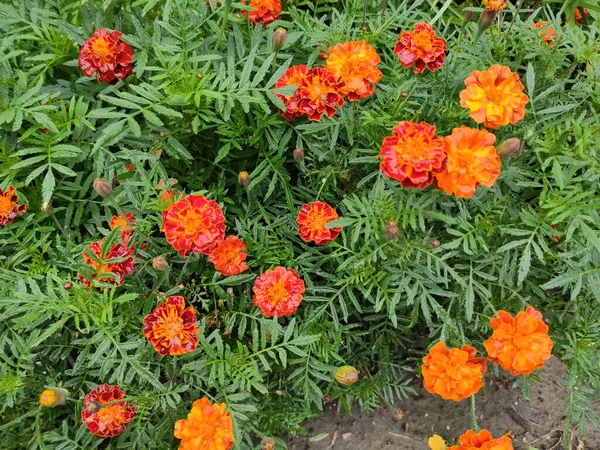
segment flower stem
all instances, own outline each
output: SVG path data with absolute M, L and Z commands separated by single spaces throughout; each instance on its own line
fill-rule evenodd
M 473 431 L 478 432 L 479 432 L 480 429 L 477 422 L 476 412 L 475 405 L 475 395 L 470 396 L 470 426 Z

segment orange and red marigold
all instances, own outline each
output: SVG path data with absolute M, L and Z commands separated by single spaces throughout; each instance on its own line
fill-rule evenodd
M 496 318 L 491 319 L 490 324 L 494 330 L 492 336 L 483 343 L 488 354 L 489 360 L 499 365 L 513 375 L 526 375 L 543 366 L 545 361 L 551 357 L 553 343 L 548 334 L 548 327 L 542 319 L 542 315 L 530 305 L 525 312 L 521 311 L 514 317 L 505 311 L 499 311 Z
M 216 270 L 225 276 L 230 276 L 240 274 L 247 270 L 248 266 L 245 262 L 247 255 L 247 248 L 243 240 L 235 236 L 228 236 L 227 238 L 219 242 L 213 250 L 209 253 L 208 258 L 214 265 Z
M 397 180 L 403 187 L 416 188 L 425 188 L 433 182 L 434 175 L 445 170 L 446 162 L 446 154 L 444 150 L 444 141 L 435 134 L 435 127 L 425 122 L 418 123 L 403 121 L 392 129 L 392 136 L 387 137 L 383 140 L 381 150 L 378 156 L 381 158 L 380 168 L 384 176 Z
M 508 6 L 505 0 L 483 0 L 482 4 L 488 12 L 489 11 L 498 12 L 504 9 Z
M 464 344 L 460 349 L 456 348 L 448 349 L 444 342 L 439 342 L 431 348 L 428 354 L 423 359 L 422 371 L 424 386 L 429 393 L 439 395 L 446 400 L 460 401 L 469 397 L 479 391 L 484 384 L 483 377 L 487 369 L 485 358 L 476 358 L 476 349 Z
M 26 212 L 26 204 L 17 205 L 18 197 L 15 193 L 16 189 L 10 185 L 6 191 L 0 189 L 0 226 L 8 225 L 12 223 L 13 219 L 20 214 Z
M 326 224 L 338 218 L 339 217 L 335 209 L 325 202 L 320 201 L 316 201 L 308 204 L 304 204 L 300 210 L 296 220 L 300 237 L 306 242 L 314 241 L 318 245 L 324 245 L 331 241 L 336 239 L 342 230 L 342 227 L 326 228 Z
M 133 213 L 127 212 L 122 216 L 120 215 L 112 217 L 109 224 L 111 231 L 119 227 L 119 233 L 122 239 L 123 244 L 127 245 L 132 234 L 132 227 L 136 225 L 135 219 Z
M 103 384 L 97 387 L 85 396 L 81 417 L 84 425 L 94 434 L 100 437 L 113 437 L 122 433 L 126 428 L 126 424 L 131 422 L 134 418 L 136 414 L 136 406 L 125 402 L 118 402 L 105 406 L 102 405 L 116 401 L 125 397 L 124 391 L 118 386 Z
M 523 93 L 524 87 L 517 73 L 512 73 L 509 67 L 495 64 L 486 71 L 474 71 L 465 81 L 466 88 L 460 94 L 460 100 L 461 106 L 470 110 L 470 116 L 478 123 L 483 123 L 486 127 L 494 129 L 510 124 L 517 124 L 525 115 L 525 107 L 530 99 Z
M 95 31 L 83 45 L 80 52 L 78 64 L 85 76 L 90 77 L 96 74 L 98 81 L 103 81 L 110 84 L 114 84 L 120 80 L 127 78 L 133 69 L 133 51 L 129 45 L 120 39 L 122 33 L 118 31 L 111 31 L 103 28 Z
M 580 24 L 580 25 L 585 23 L 585 19 L 590 17 L 590 14 L 588 9 L 584 7 L 583 6 L 580 10 L 579 6 L 578 8 L 575 8 L 574 15 L 574 19 L 576 24 Z M 581 9 L 582 11 L 583 9 L 583 15 L 582 13 Z
M 551 46 L 553 45 L 554 41 L 558 36 L 556 32 L 552 26 L 550 26 L 548 21 L 540 20 L 533 24 L 535 29 L 541 29 L 541 36 L 542 40 L 546 45 Z
M 191 410 L 186 419 L 179 420 L 175 423 L 174 432 L 174 436 L 181 441 L 179 450 L 228 450 L 232 447 L 234 442 L 232 418 L 224 403 L 220 404 L 215 403 L 213 404 L 205 397 L 194 402 Z
M 280 0 L 250 0 L 249 6 L 251 9 L 250 11 L 242 10 L 242 15 L 246 17 L 255 25 L 261 23 L 266 27 L 275 20 L 278 19 L 282 11 L 282 6 Z M 244 5 L 246 0 L 241 0 Z
M 163 213 L 163 230 L 167 240 L 183 257 L 189 252 L 208 254 L 225 236 L 225 218 L 219 205 L 213 200 L 208 200 L 202 195 L 196 195 L 192 194 L 170 205 Z
M 102 255 L 103 245 L 103 241 L 93 242 L 89 247 L 87 251 L 82 252 L 84 263 L 93 269 L 93 273 L 84 275 L 78 274 L 80 281 L 87 287 L 92 287 L 94 279 L 99 282 L 111 284 L 119 286 L 123 284 L 125 275 L 131 274 L 134 270 L 135 262 L 133 257 L 134 250 L 122 244 L 113 244 L 105 256 Z M 91 257 L 90 253 L 96 257 Z
M 298 308 L 303 298 L 303 294 L 305 290 L 305 285 L 303 281 L 293 269 L 287 269 L 281 266 L 279 266 L 272 270 L 268 270 L 259 276 L 256 280 L 252 289 L 254 294 L 253 303 L 260 308 L 262 313 L 265 317 L 282 316 L 292 315 Z
M 414 66 L 412 70 L 416 73 L 421 73 L 427 68 L 433 72 L 439 70 L 443 65 L 445 61 L 445 54 L 447 43 L 443 38 L 439 38 L 433 30 L 431 25 L 424 22 L 416 23 L 412 32 L 403 31 L 398 38 L 398 41 L 394 49 L 400 63 L 406 68 Z
M 493 134 L 485 130 L 479 130 L 463 126 L 453 130 L 452 135 L 444 137 L 445 151 L 447 155 L 446 170 L 435 174 L 438 188 L 443 189 L 448 195 L 452 194 L 462 198 L 469 198 L 473 196 L 478 186 L 482 184 L 488 187 L 492 187 L 500 173 L 501 167 L 501 161 L 494 145 L 496 138 Z
M 511 439 L 508 433 L 499 438 L 493 438 L 490 432 L 484 429 L 476 433 L 474 430 L 469 430 L 459 437 L 459 445 L 450 447 L 446 450 L 514 450 Z
M 185 301 L 183 296 L 169 296 L 165 302 L 157 307 L 149 314 L 144 319 L 144 324 L 143 333 L 154 348 L 162 357 L 168 354 L 173 356 L 186 354 L 196 349 L 198 342 L 197 334 L 200 328 L 195 325 L 197 320 L 194 308 L 191 306 L 185 307 Z
M 340 88 L 340 93 L 345 96 L 351 101 L 356 101 L 371 96 L 374 91 L 373 83 L 378 83 L 382 76 L 382 72 L 377 67 L 381 59 L 373 47 L 363 41 L 352 41 L 338 44 L 329 49 L 329 55 L 326 60 L 325 65 L 325 69 L 332 73 L 342 84 Z

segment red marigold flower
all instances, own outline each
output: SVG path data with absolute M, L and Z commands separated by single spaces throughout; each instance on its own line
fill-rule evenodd
M 477 188 L 481 184 L 491 188 L 494 184 L 501 171 L 501 160 L 494 145 L 496 137 L 486 130 L 480 130 L 463 126 L 455 128 L 450 136 L 445 136 L 445 151 L 447 155 L 446 168 L 443 172 L 435 174 L 438 188 L 443 189 L 448 195 L 452 194 L 462 198 L 469 198 L 473 196 Z
M 304 282 L 293 269 L 287 269 L 281 266 L 279 266 L 272 270 L 268 270 L 258 277 L 252 289 L 254 294 L 253 303 L 260 308 L 262 313 L 265 317 L 282 316 L 292 315 L 297 309 L 303 298 L 303 294 L 305 290 L 305 286 Z
M 577 9 L 576 7 L 574 13 L 575 23 L 580 25 L 585 23 L 585 18 L 591 17 L 588 9 L 584 7 L 583 6 L 580 10 L 579 6 Z M 581 9 L 583 10 L 583 14 L 582 15 Z
M 2 226 L 11 224 L 16 216 L 25 212 L 27 208 L 25 204 L 18 205 L 18 196 L 15 194 L 16 188 L 10 185 L 6 191 L 0 189 L 0 225 Z
M 133 171 L 135 167 L 134 164 L 128 164 L 124 166 L 125 170 L 129 172 L 129 171 Z
M 469 397 L 477 392 L 484 385 L 483 376 L 487 370 L 485 358 L 476 358 L 476 349 L 464 344 L 460 349 L 456 348 L 448 349 L 444 342 L 439 342 L 431 348 L 428 354 L 423 359 L 422 371 L 424 386 L 429 393 L 439 395 L 446 400 L 460 401 Z
M 543 366 L 545 361 L 551 357 L 553 343 L 548 334 L 548 327 L 542 319 L 542 314 L 530 306 L 526 310 L 518 313 L 515 318 L 505 311 L 499 311 L 496 318 L 491 319 L 490 324 L 494 331 L 491 337 L 486 340 L 483 344 L 489 356 L 489 360 L 499 365 L 514 375 L 526 375 Z
M 324 245 L 331 241 L 336 239 L 340 233 L 342 229 L 341 227 L 330 228 L 326 228 L 326 224 L 338 218 L 339 217 L 335 209 L 325 202 L 317 201 L 302 205 L 296 220 L 300 237 L 306 242 L 314 241 L 318 245 Z
M 371 96 L 374 91 L 373 83 L 378 83 L 382 76 L 382 72 L 376 66 L 382 60 L 373 47 L 362 41 L 354 41 L 338 44 L 329 49 L 329 55 L 326 60 L 325 65 L 325 69 L 332 73 L 337 79 L 343 83 L 339 90 L 342 95 L 347 96 L 350 101 L 356 101 Z
M 208 200 L 202 195 L 196 195 L 192 194 L 174 203 L 163 212 L 163 229 L 168 243 L 172 245 L 183 257 L 189 252 L 208 254 L 225 236 L 225 218 L 219 205 L 213 200 Z
M 128 77 L 133 69 L 133 51 L 129 45 L 120 39 L 122 33 L 118 31 L 111 32 L 107 29 L 102 28 L 95 31 L 83 45 L 80 52 L 78 64 L 85 76 L 92 77 L 95 73 L 98 81 L 113 84 Z
M 191 306 L 185 307 L 185 301 L 183 296 L 169 296 L 165 302 L 157 307 L 149 314 L 144 319 L 144 324 L 143 333 L 154 348 L 162 357 L 168 354 L 173 356 L 186 354 L 196 349 L 198 342 L 197 336 L 199 329 L 195 324 L 197 320 L 194 308 Z
M 505 0 L 483 0 L 483 5 L 487 11 L 499 12 L 500 11 L 504 9 L 508 6 Z
M 288 86 L 297 86 L 293 95 L 283 95 L 278 93 L 275 95 L 282 100 L 286 108 L 286 111 L 279 111 L 280 115 L 289 120 L 292 120 L 302 115 L 302 113 L 299 109 L 300 96 L 299 95 L 299 87 L 306 85 L 308 78 L 309 70 L 306 65 L 295 65 L 288 68 L 275 84 L 275 88 L 277 89 Z
M 420 73 L 427 68 L 433 72 L 439 70 L 445 62 L 446 40 L 437 36 L 431 25 L 424 22 L 415 24 L 413 32 L 409 32 L 403 31 L 398 38 L 398 41 L 394 49 L 400 63 L 407 68 L 414 65 L 413 72 Z
M 474 71 L 465 81 L 466 88 L 460 94 L 460 100 L 461 106 L 470 110 L 470 116 L 478 123 L 483 123 L 487 128 L 497 129 L 502 126 L 519 122 L 525 115 L 525 107 L 530 99 L 523 93 L 524 87 L 517 73 L 512 73 L 509 67 L 495 64 L 485 71 Z
M 111 231 L 119 227 L 119 232 L 121 236 L 123 244 L 127 245 L 132 234 L 132 228 L 136 223 L 133 213 L 128 212 L 123 214 L 125 216 L 117 215 L 112 217 L 109 224 Z
M 278 19 L 282 11 L 282 8 L 280 0 L 250 0 L 249 6 L 253 9 L 249 11 L 242 11 L 242 15 L 249 18 L 250 22 L 255 25 L 262 22 L 265 27 L 277 19 Z M 246 4 L 245 0 L 242 0 L 242 4 Z
M 133 272 L 135 263 L 133 256 L 134 250 L 122 244 L 113 244 L 104 258 L 102 255 L 103 241 L 98 242 L 93 242 L 88 248 L 96 258 L 92 258 L 86 251 L 82 252 L 84 263 L 93 268 L 95 273 L 91 275 L 91 279 L 86 278 L 87 275 L 77 274 L 80 281 L 88 288 L 93 286 L 92 280 L 96 280 L 99 282 L 120 286 L 123 284 L 125 275 L 129 275 Z
M 425 188 L 433 182 L 434 175 L 445 170 L 446 156 L 444 149 L 444 141 L 435 134 L 435 127 L 425 122 L 417 123 L 409 121 L 402 121 L 392 129 L 392 136 L 387 137 L 383 140 L 381 150 L 378 156 L 382 158 L 380 166 L 384 176 L 397 180 L 403 187 L 414 188 Z
M 446 450 L 514 450 L 510 436 L 510 432 L 499 438 L 494 439 L 488 430 L 483 429 L 477 433 L 473 430 L 469 430 L 464 434 L 459 437 L 459 445 L 450 447 Z
M 534 24 L 534 29 L 541 29 L 541 34 L 542 40 L 546 45 L 551 46 L 553 45 L 554 41 L 558 36 L 553 27 L 549 25 L 548 21 L 540 20 Z
M 208 398 L 202 398 L 194 402 L 191 410 L 186 419 L 179 420 L 175 423 L 174 432 L 174 436 L 181 441 L 179 450 L 228 450 L 234 445 L 233 425 L 232 419 L 224 404 L 211 403 Z
M 216 270 L 225 276 L 230 276 L 240 274 L 248 269 L 248 265 L 244 262 L 247 257 L 247 248 L 244 242 L 236 236 L 228 236 L 227 238 L 219 242 L 213 250 L 209 253 L 208 258 L 214 265 Z
M 125 392 L 118 386 L 103 384 L 98 386 L 87 394 L 84 399 L 84 403 L 81 415 L 83 423 L 90 431 L 93 434 L 103 438 L 108 437 L 114 437 L 124 432 L 126 428 L 126 424 L 131 422 L 134 418 L 136 414 L 136 405 L 125 402 L 121 402 L 111 403 L 125 397 Z M 100 409 L 88 406 L 100 404 Z M 112 404 L 102 407 L 105 403 L 110 403 Z

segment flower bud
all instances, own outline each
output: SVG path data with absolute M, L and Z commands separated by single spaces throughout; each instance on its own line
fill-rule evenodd
M 493 10 L 484 10 L 481 14 L 479 19 L 477 37 L 479 37 L 483 32 L 489 28 L 494 24 L 497 12 Z
M 262 442 L 262 450 L 275 450 L 275 441 L 271 438 L 265 438 Z
M 168 269 L 169 265 L 167 261 L 164 257 L 160 256 L 158 256 L 153 259 L 152 264 L 154 269 L 158 271 L 164 271 Z
M 250 184 L 251 180 L 251 179 L 247 171 L 240 171 L 238 175 L 238 182 L 241 186 L 246 187 Z
M 335 371 L 334 376 L 337 382 L 345 386 L 353 384 L 358 381 L 359 373 L 354 367 L 350 366 L 342 366 Z
M 497 148 L 497 153 L 501 158 L 505 158 L 515 153 L 521 149 L 521 141 L 517 138 L 513 137 L 506 140 L 500 144 Z
M 274 47 L 277 52 L 281 50 L 285 44 L 287 37 L 288 33 L 285 29 L 280 27 L 274 32 L 273 37 L 273 43 Z
M 96 401 L 90 401 L 85 408 L 88 413 L 90 414 L 94 414 L 101 410 L 101 406 L 102 407 L 100 403 Z
M 293 156 L 296 162 L 300 163 L 304 161 L 304 158 L 305 156 L 303 148 L 297 147 L 299 148 L 294 149 L 293 154 Z
M 408 96 L 408 92 L 406 91 L 402 91 L 401 93 L 401 97 L 403 98 L 407 98 Z
M 384 228 L 384 232 L 386 239 L 391 240 L 389 241 L 394 240 L 398 238 L 399 236 L 399 228 L 397 222 L 394 220 L 389 220 L 385 222 Z
M 66 281 L 63 286 L 64 289 L 67 290 L 67 291 L 72 289 L 73 285 L 74 284 L 70 281 Z
M 436 239 L 431 241 L 431 245 L 433 248 L 437 248 L 441 246 L 441 242 L 438 240 Z
M 152 151 L 153 156 L 158 160 L 161 158 L 163 150 L 159 147 Z
M 281 390 L 277 390 L 276 389 L 275 394 L 279 396 L 283 396 L 283 392 Z
M 96 192 L 103 198 L 105 198 L 109 197 L 112 193 L 112 187 L 110 182 L 104 178 L 96 178 L 93 183 L 93 187 Z
M 48 214 L 52 212 L 53 210 L 53 208 L 51 204 L 49 203 L 43 203 L 41 207 L 41 211 Z
M 42 406 L 47 407 L 53 407 L 61 405 L 64 405 L 69 395 L 68 391 L 62 388 L 56 387 L 52 387 L 43 391 L 39 398 L 39 402 Z
M 469 10 L 464 10 L 463 12 L 463 16 L 466 22 L 470 22 L 472 18 L 473 14 L 473 11 Z

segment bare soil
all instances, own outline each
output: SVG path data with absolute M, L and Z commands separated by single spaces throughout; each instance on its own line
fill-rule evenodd
M 304 425 L 309 434 L 287 440 L 289 450 L 428 450 L 427 439 L 434 434 L 439 434 L 448 442 L 456 442 L 459 435 L 469 428 L 469 414 L 470 404 L 468 400 L 458 403 L 443 400 L 424 391 L 416 379 L 415 386 L 419 395 L 399 401 L 394 407 L 384 407 L 374 412 L 367 413 L 355 408 L 350 416 L 334 403 L 327 405 L 321 417 L 307 421 Z M 515 450 L 559 450 L 564 448 L 563 435 L 563 419 L 565 388 L 558 382 L 566 376 L 563 363 L 553 357 L 539 373 L 541 382 L 531 383 L 528 402 L 524 397 L 522 390 L 513 388 L 513 378 L 501 378 L 487 377 L 488 383 L 484 392 L 476 396 L 477 413 L 479 426 L 488 429 L 495 437 L 511 431 Z M 585 440 L 581 441 L 574 435 L 567 448 L 574 450 L 600 450 L 600 431 L 590 428 Z

